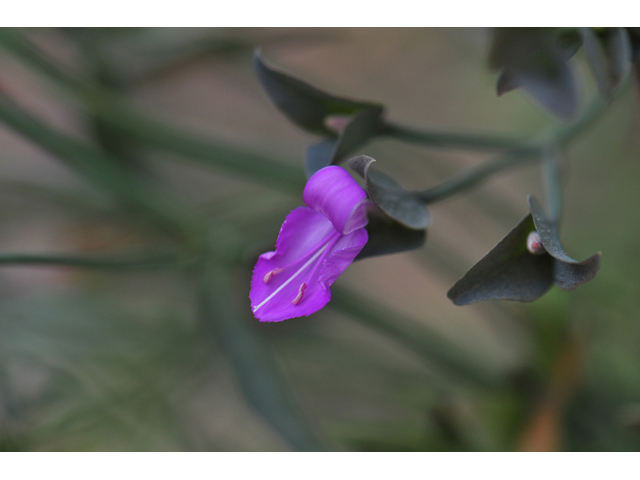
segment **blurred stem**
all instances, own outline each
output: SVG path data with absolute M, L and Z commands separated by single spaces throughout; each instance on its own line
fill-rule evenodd
M 349 289 L 333 286 L 332 291 L 332 300 L 329 306 L 355 319 L 364 325 L 382 333 L 388 338 L 393 339 L 409 349 L 462 380 L 479 387 L 491 389 L 502 385 L 502 381 L 497 374 L 488 370 L 476 359 L 470 357 L 465 351 L 425 326 L 419 327 L 409 320 L 400 318 L 398 314 L 387 309 L 367 298 L 360 295 Z
M 418 197 L 427 204 L 436 203 L 467 189 L 471 188 L 494 174 L 525 162 L 538 159 L 539 154 L 538 150 L 534 148 L 524 148 L 519 150 L 514 150 L 457 174 L 440 184 L 425 191 L 417 193 Z
M 428 204 L 438 202 L 467 189 L 479 183 L 492 175 L 524 162 L 531 160 L 539 161 L 549 149 L 559 148 L 571 142 L 597 119 L 606 109 L 609 104 L 597 96 L 579 118 L 568 125 L 561 125 L 555 126 L 540 134 L 535 140 L 524 142 L 510 151 L 500 156 L 455 175 L 441 184 L 422 192 L 417 192 L 418 197 Z
M 0 265 L 33 266 L 50 266 L 107 269 L 149 269 L 182 268 L 193 264 L 195 259 L 187 256 L 174 254 L 161 254 L 151 255 L 143 253 L 140 254 L 114 255 L 79 255 L 69 256 L 54 254 L 0 254 Z
M 554 145 L 551 145 L 544 151 L 541 165 L 542 169 L 543 181 L 545 188 L 548 201 L 549 215 L 549 219 L 554 225 L 558 226 L 561 218 L 563 206 L 561 176 L 560 167 L 561 157 L 558 147 Z
M 102 47 L 104 38 L 104 30 L 88 28 L 72 28 L 63 30 L 79 47 L 85 65 L 93 78 L 93 80 L 99 87 L 112 92 L 124 93 L 124 83 L 105 55 Z M 141 172 L 143 167 L 140 161 L 132 152 L 131 144 L 126 141 L 98 116 L 92 113 L 87 116 L 92 128 L 94 137 L 98 145 L 121 163 L 123 167 Z
M 512 138 L 481 134 L 468 134 L 456 132 L 439 132 L 431 130 L 426 130 L 405 126 L 391 122 L 386 122 L 385 134 L 403 141 L 442 148 L 503 150 L 517 147 L 522 141 Z
M 301 170 L 257 153 L 246 152 L 183 133 L 154 120 L 131 107 L 129 99 L 109 92 L 92 84 L 78 76 L 70 74 L 61 69 L 56 62 L 41 51 L 18 31 L 14 29 L 5 28 L 0 30 L 0 46 L 63 88 L 80 102 L 81 107 L 98 117 L 113 130 L 128 138 L 155 148 L 192 158 L 207 166 L 213 167 L 299 196 L 305 184 L 304 172 Z
M 212 255 L 208 255 L 201 275 L 198 299 L 201 328 L 222 352 L 228 361 L 247 404 L 295 450 L 302 451 L 315 451 L 324 450 L 322 444 L 310 428 L 281 374 L 279 367 L 268 346 L 258 334 L 257 326 L 250 323 L 239 314 L 232 301 L 231 268 L 224 259 L 215 260 Z
M 89 145 L 76 140 L 54 130 L 5 97 L 0 95 L 0 121 L 66 162 L 71 168 L 79 173 L 96 186 L 110 192 L 122 201 L 137 209 L 145 212 L 172 235 L 187 235 L 190 240 L 195 242 L 200 235 L 202 222 L 196 219 L 194 213 L 167 192 L 156 189 L 154 185 L 140 178 L 121 166 L 106 153 Z

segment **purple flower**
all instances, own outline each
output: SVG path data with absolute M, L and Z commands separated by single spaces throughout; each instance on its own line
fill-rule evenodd
M 308 181 L 304 189 L 303 198 L 308 207 L 298 207 L 289 214 L 282 226 L 277 240 L 275 252 L 268 252 L 261 255 L 253 271 L 250 296 L 253 314 L 261 321 L 274 322 L 312 314 L 326 305 L 331 297 L 330 287 L 352 262 L 368 241 L 366 209 L 367 205 L 366 194 L 344 168 L 329 165 L 315 173 Z

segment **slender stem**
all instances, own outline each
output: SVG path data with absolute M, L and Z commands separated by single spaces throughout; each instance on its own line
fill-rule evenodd
M 596 120 L 606 108 L 607 103 L 598 96 L 590 104 L 581 116 L 575 121 L 568 125 L 555 126 L 540 134 L 535 140 L 522 143 L 510 151 L 498 157 L 491 159 L 484 163 L 457 174 L 439 185 L 422 192 L 417 192 L 416 195 L 427 204 L 435 203 L 476 185 L 493 174 L 527 161 L 534 160 L 539 161 L 544 153 L 552 146 L 557 148 L 568 143 L 574 139 Z M 561 208 L 559 203 L 553 208 Z
M 417 193 L 418 197 L 427 204 L 435 203 L 441 201 L 462 191 L 474 186 L 495 173 L 525 162 L 536 159 L 539 153 L 536 148 L 521 148 L 523 149 L 514 150 L 484 163 L 457 174 L 440 184 L 425 191 Z
M 167 253 L 151 255 L 147 254 L 107 255 L 77 255 L 71 256 L 52 254 L 0 254 L 0 265 L 74 267 L 105 269 L 147 269 L 180 268 L 185 267 L 193 263 L 195 259 L 182 255 Z
M 476 134 L 427 130 L 401 125 L 394 122 L 386 122 L 385 134 L 403 141 L 442 148 L 470 149 L 491 150 L 502 150 L 514 148 L 523 141 L 515 138 L 497 136 L 485 134 Z

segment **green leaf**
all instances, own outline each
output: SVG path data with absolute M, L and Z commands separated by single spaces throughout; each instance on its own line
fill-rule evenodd
M 530 210 L 536 229 L 540 235 L 541 240 L 543 245 L 549 254 L 555 259 L 553 267 L 553 278 L 556 284 L 559 287 L 565 290 L 572 290 L 591 280 L 596 274 L 600 266 L 600 261 L 601 253 L 596 254 L 581 262 L 575 260 L 568 256 L 562 247 L 559 240 L 556 226 L 548 219 L 539 203 L 530 195 L 529 200 Z
M 322 91 L 272 65 L 265 59 L 260 50 L 256 50 L 254 57 L 254 67 L 262 86 L 275 105 L 292 121 L 307 131 L 328 135 L 335 135 L 335 131 L 327 126 L 327 118 L 333 115 L 352 115 L 363 109 L 373 109 L 382 111 L 383 107 L 378 104 L 357 101 L 332 95 Z
M 494 248 L 459 279 L 446 295 L 457 305 L 466 305 L 486 300 L 512 300 L 526 302 L 533 301 L 541 296 L 552 286 L 553 280 L 552 274 L 553 260 L 550 255 L 533 255 L 527 249 L 526 244 L 529 233 L 534 230 L 532 215 L 528 215 L 501 240 Z
M 574 47 L 563 46 L 552 29 L 538 28 L 501 28 L 495 29 L 489 57 L 489 68 L 502 70 L 502 76 L 498 83 L 498 93 L 502 94 L 522 85 L 534 99 L 554 114 L 563 118 L 571 118 L 577 109 L 577 98 L 573 74 L 567 62 L 567 56 Z
M 417 230 L 408 228 L 394 220 L 376 207 L 368 212 L 369 223 L 366 227 L 369 237 L 366 245 L 356 258 L 356 260 L 370 257 L 403 252 L 413 250 L 421 247 L 426 242 L 427 230 Z
M 584 27 L 581 31 L 589 64 L 603 96 L 610 98 L 630 70 L 632 53 L 630 40 L 625 28 L 608 28 L 596 31 Z
M 341 129 L 337 138 L 324 140 L 318 144 L 310 146 L 307 150 L 306 162 L 305 166 L 308 177 L 312 175 L 317 171 L 327 166 L 336 164 L 346 156 L 380 133 L 381 129 L 381 122 L 382 108 L 372 108 L 364 109 L 354 115 L 346 125 Z
M 417 194 L 404 190 L 397 182 L 390 177 L 380 172 L 370 170 L 370 166 L 376 160 L 364 155 L 360 155 L 349 160 L 349 165 L 360 175 L 365 179 L 365 185 L 370 198 L 382 211 L 395 220 L 410 229 L 423 230 L 429 226 L 431 219 L 430 214 L 423 202 Z

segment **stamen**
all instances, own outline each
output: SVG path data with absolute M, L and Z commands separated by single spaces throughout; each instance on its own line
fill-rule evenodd
M 543 245 L 541 241 L 541 237 L 537 231 L 531 231 L 527 239 L 527 248 L 530 253 L 538 255 L 547 252 Z
M 267 303 L 299 275 L 303 272 L 320 257 L 327 248 L 334 245 L 341 236 L 339 233 L 334 231 L 331 235 L 329 235 L 325 241 L 326 243 L 303 265 L 290 277 L 272 293 L 258 305 L 252 308 L 252 311 L 255 312 Z
M 278 274 L 284 271 L 286 269 L 284 268 L 277 268 L 271 271 L 270 271 L 264 276 L 263 280 L 265 284 L 268 284 L 271 280 L 273 276 Z
M 301 302 L 304 295 L 304 293 L 306 289 L 306 283 L 303 282 L 300 286 L 298 295 L 292 300 L 292 304 L 297 305 Z

